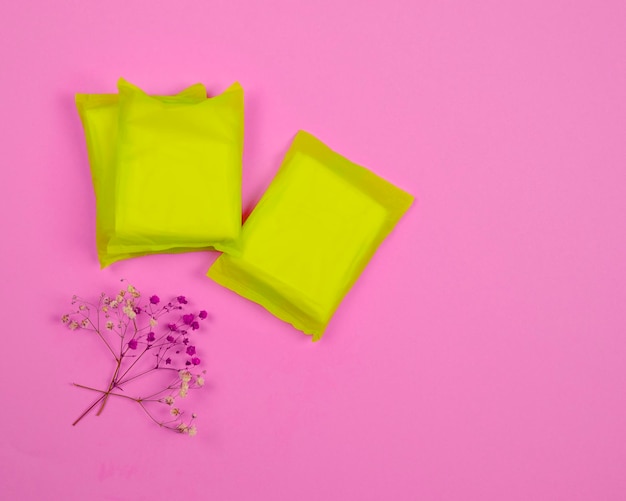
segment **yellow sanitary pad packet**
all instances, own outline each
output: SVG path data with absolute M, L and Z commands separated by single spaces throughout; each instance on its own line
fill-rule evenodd
M 377 248 L 412 203 L 413 197 L 362 167 L 334 152 L 310 134 L 300 131 L 293 142 L 274 180 L 243 226 L 241 256 L 222 255 L 209 270 L 208 276 L 217 282 L 264 307 L 278 317 L 317 340 L 321 337 L 334 312 Z
M 241 230 L 241 171 L 243 146 L 244 109 L 242 88 L 237 82 L 218 96 L 197 102 L 165 103 L 123 80 L 119 80 L 119 113 L 115 176 L 115 215 L 114 232 L 108 243 L 108 251 L 116 253 L 169 251 L 178 248 L 213 248 L 226 252 L 238 253 Z
M 124 251 L 113 253 L 108 251 L 107 247 L 114 230 L 115 219 L 114 210 L 114 185 L 115 179 L 114 174 L 119 112 L 119 96 L 115 94 L 77 94 L 75 98 L 77 108 L 84 129 L 91 172 L 96 201 L 96 242 L 98 258 L 102 267 L 107 266 L 115 261 L 149 253 L 148 251 L 140 252 L 128 252 Z M 176 96 L 154 96 L 163 103 L 192 103 L 206 100 L 206 90 L 203 84 L 196 84 L 186 89 Z

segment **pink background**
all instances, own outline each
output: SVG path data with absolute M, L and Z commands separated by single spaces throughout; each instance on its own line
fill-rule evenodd
M 239 500 L 623 500 L 626 490 L 626 3 L 621 1 L 372 1 L 318 0 L 134 2 L 4 1 L 0 7 L 2 112 L 1 257 L 3 439 L 0 474 L 3 499 L 123 500 L 188 499 Z M 293 135 L 301 127 L 416 196 L 416 204 L 381 248 L 338 312 L 324 338 L 318 345 L 257 306 L 223 289 L 203 275 L 216 254 L 204 253 L 139 258 L 99 271 L 94 246 L 94 205 L 83 135 L 72 97 L 75 92 L 112 92 L 120 75 L 154 93 L 169 93 L 200 80 L 215 94 L 237 79 L 246 89 L 245 208 L 249 211 L 269 183 Z M 199 347 L 207 364 L 208 390 L 199 398 L 199 436 L 192 438 L 165 433 L 124 402 L 111 402 L 104 414 L 70 426 L 92 396 L 69 386 L 71 380 L 103 384 L 108 368 L 101 345 L 62 328 L 57 320 L 74 292 L 87 295 L 113 289 L 124 276 L 145 292 L 185 293 L 214 315 Z

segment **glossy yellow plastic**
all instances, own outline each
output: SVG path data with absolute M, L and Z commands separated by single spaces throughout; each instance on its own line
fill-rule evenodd
M 278 317 L 317 340 L 321 338 L 333 314 L 378 247 L 412 203 L 413 197 L 364 168 L 349 161 L 306 132 L 300 131 L 294 140 L 274 180 L 245 223 L 242 235 L 242 254 L 238 257 L 223 254 L 208 271 L 209 277 L 240 295 L 258 303 Z
M 150 252 L 109 252 L 107 247 L 114 230 L 114 181 L 115 157 L 118 127 L 119 109 L 119 98 L 117 94 L 76 94 L 75 101 L 84 130 L 92 179 L 96 200 L 96 245 L 99 262 L 103 268 L 116 261 L 149 253 Z M 203 84 L 195 84 L 175 96 L 154 96 L 163 103 L 188 103 L 206 100 L 206 90 Z
M 217 249 L 225 252 L 238 253 L 241 230 L 241 176 L 244 110 L 242 87 L 237 82 L 216 97 L 193 103 L 164 103 L 121 79 L 118 84 L 120 102 L 115 177 L 115 231 L 108 244 L 108 252 L 163 252 L 176 248 Z

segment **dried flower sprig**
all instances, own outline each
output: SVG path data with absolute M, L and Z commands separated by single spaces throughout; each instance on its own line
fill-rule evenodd
M 106 389 L 73 383 L 77 387 L 98 393 L 98 397 L 72 424 L 77 424 L 94 409 L 98 408 L 96 415 L 100 415 L 111 396 L 136 402 L 149 418 L 160 427 L 192 436 L 196 434 L 195 413 L 188 414 L 179 403 L 186 398 L 189 391 L 204 386 L 206 370 L 200 370 L 201 362 L 196 345 L 193 339 L 208 315 L 206 311 L 186 312 L 189 302 L 185 296 L 177 296 L 165 304 L 156 294 L 144 299 L 141 294 L 134 286 L 129 284 L 112 297 L 102 292 L 97 303 L 92 303 L 78 296 L 72 298 L 73 311 L 62 316 L 62 321 L 71 331 L 92 331 L 103 342 L 115 361 L 115 368 Z M 159 377 L 160 385 L 156 391 L 151 390 L 140 396 L 132 396 L 126 392 L 127 385 L 147 376 L 167 374 L 166 378 Z

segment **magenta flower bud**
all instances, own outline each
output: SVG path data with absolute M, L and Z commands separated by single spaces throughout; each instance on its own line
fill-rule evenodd
M 150 342 L 155 341 L 155 333 L 153 332 L 149 332 L 147 335 L 147 341 Z
M 193 356 L 196 352 L 196 350 L 195 346 L 191 345 L 187 347 L 186 352 L 188 355 Z
M 191 325 L 193 321 L 194 317 L 194 315 L 192 314 L 185 314 L 187 315 L 183 315 L 182 319 L 183 319 L 184 324 L 189 325 Z
M 135 350 L 136 349 L 138 344 L 136 339 L 131 339 L 128 343 L 128 347 L 133 350 Z
M 208 314 L 207 313 L 205 310 L 201 310 L 198 315 L 200 319 L 206 319 Z
M 199 329 L 199 323 L 196 321 L 194 321 L 191 325 L 192 329 L 195 330 Z
M 183 304 L 187 304 L 188 302 L 185 296 L 178 296 L 177 299 L 178 303 Z
M 159 303 L 160 302 L 160 298 L 156 295 L 154 295 L 150 297 L 150 303 L 155 305 Z
M 193 365 L 199 365 L 201 362 L 201 360 L 197 357 L 193 357 L 191 361 Z

